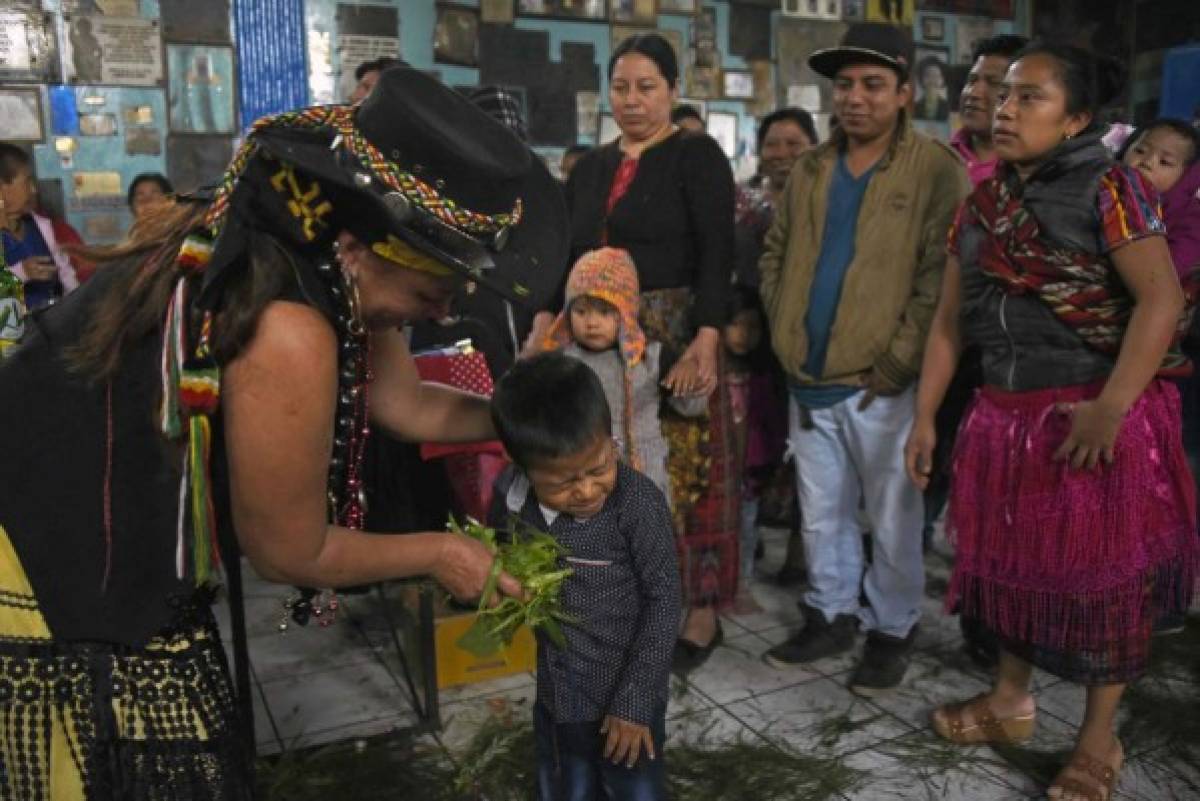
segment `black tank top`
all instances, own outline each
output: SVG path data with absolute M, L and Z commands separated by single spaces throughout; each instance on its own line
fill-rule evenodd
M 81 339 L 96 304 L 113 286 L 121 265 L 102 267 L 88 283 L 30 321 L 23 344 L 0 364 L 0 525 L 6 529 L 55 639 L 142 645 L 168 623 L 179 600 L 195 592 L 193 577 L 176 575 L 177 514 L 183 449 L 159 433 L 161 331 L 152 333 L 128 348 L 112 381 L 99 383 L 71 369 L 63 354 Z M 213 482 L 226 558 L 236 555 L 228 513 L 228 491 L 219 413 L 214 426 Z M 300 263 L 280 299 L 315 305 L 330 317 L 328 294 L 314 270 Z M 107 562 L 110 566 L 106 588 L 103 583 Z

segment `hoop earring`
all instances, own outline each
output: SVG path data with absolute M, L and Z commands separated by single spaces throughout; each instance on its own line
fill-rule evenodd
M 351 336 L 360 337 L 364 335 L 366 330 L 361 311 L 361 300 L 357 281 L 343 260 L 342 249 L 338 241 L 334 240 L 332 244 L 333 259 L 337 266 L 340 288 L 335 284 L 333 288 L 334 294 L 344 296 L 346 317 L 339 315 L 339 319 Z
M 341 280 L 344 291 L 349 316 L 346 321 L 347 329 L 352 336 L 358 337 L 363 335 L 366 329 L 362 316 L 360 293 L 357 282 L 350 271 L 343 265 L 340 270 Z

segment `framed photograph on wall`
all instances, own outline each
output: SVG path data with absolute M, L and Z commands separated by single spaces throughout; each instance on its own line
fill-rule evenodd
M 810 87 L 803 91 L 816 97 L 815 107 L 805 106 L 810 112 L 832 109 L 832 83 L 811 69 L 807 61 L 808 55 L 814 51 L 838 46 L 848 26 L 843 22 L 815 22 L 782 17 L 777 24 L 775 51 L 778 55 L 777 72 L 777 91 L 779 103 L 783 103 L 790 87 Z
M 945 18 L 941 16 L 927 15 L 921 18 L 921 37 L 923 41 L 940 42 L 945 39 Z
M 715 9 L 709 7 L 701 9 L 693 18 L 689 26 L 690 31 L 689 35 L 693 50 L 691 61 L 694 66 L 706 68 L 719 68 L 721 63 L 720 54 L 717 48 L 717 25 Z
M 477 9 L 453 5 L 438 5 L 434 34 L 434 63 L 473 67 L 477 67 L 479 63 L 478 49 L 479 35 L 479 13 Z
M 716 99 L 721 97 L 720 69 L 713 67 L 705 67 L 693 65 L 687 67 L 686 74 L 686 90 L 689 95 L 704 99 Z
M 823 0 L 783 0 L 782 9 L 782 13 L 786 16 L 810 19 L 818 19 L 823 17 Z
M 916 65 L 914 72 L 915 88 L 914 115 L 916 119 L 943 122 L 948 121 L 950 110 L 949 87 L 949 65 L 950 55 L 948 47 L 928 46 L 918 46 L 914 54 Z
M 956 64 L 973 64 L 972 56 L 974 49 L 979 42 L 990 37 L 994 34 L 994 21 L 986 17 L 956 17 L 955 22 L 956 46 Z
M 172 133 L 197 134 L 231 134 L 235 132 L 236 121 L 234 104 L 235 78 L 232 47 L 172 44 L 167 46 L 168 80 L 167 106 L 169 127 Z
M 691 15 L 697 13 L 699 6 L 699 0 L 658 0 L 658 13 L 663 14 Z
M 512 23 L 514 19 L 514 0 L 481 0 L 480 5 L 481 18 L 482 22 L 505 23 Z
M 609 21 L 648 26 L 655 26 L 658 11 L 657 0 L 609 0 Z
M 104 137 L 117 135 L 117 123 L 115 114 L 102 112 L 79 113 L 79 131 L 81 136 L 90 137 Z
M 738 152 L 738 124 L 739 118 L 736 113 L 721 111 L 710 111 L 707 116 L 706 123 L 707 134 L 715 139 L 729 159 L 736 159 Z
M 45 138 L 42 108 L 41 91 L 40 87 L 26 87 L 4 86 L 0 88 L 0 119 L 4 119 L 3 138 L 8 141 L 41 143 Z
M 727 69 L 722 72 L 722 97 L 731 100 L 754 100 L 754 78 L 753 73 L 747 70 L 737 70 Z
M 517 11 L 521 16 L 546 17 L 580 21 L 589 21 L 604 22 L 608 21 L 608 0 L 517 0 Z
M 775 106 L 775 88 L 773 63 L 768 60 L 753 60 L 749 62 L 753 85 L 753 98 L 746 107 L 746 111 L 756 117 L 762 117 L 774 110 Z
M 167 42 L 230 45 L 230 0 L 206 0 L 200 3 L 193 0 L 159 0 L 160 15 L 163 37 Z

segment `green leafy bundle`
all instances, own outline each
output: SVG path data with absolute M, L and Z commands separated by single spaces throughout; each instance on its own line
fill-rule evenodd
M 462 526 L 451 516 L 448 525 L 449 530 L 481 541 L 496 557 L 482 594 L 476 621 L 458 641 L 459 647 L 480 658 L 491 655 L 510 642 L 521 625 L 542 630 L 557 647 L 564 648 L 566 643 L 560 624 L 576 622 L 560 607 L 561 584 L 574 571 L 559 567 L 559 558 L 567 552 L 552 536 L 527 526 L 516 526 L 502 542 L 498 540 L 496 528 L 485 526 L 470 518 Z M 508 572 L 526 589 L 526 599 L 503 596 L 495 607 L 487 606 L 495 591 L 500 570 Z

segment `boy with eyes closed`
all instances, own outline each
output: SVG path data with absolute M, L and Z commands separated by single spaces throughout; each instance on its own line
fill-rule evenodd
M 514 463 L 497 481 L 491 517 L 493 523 L 513 522 L 547 532 L 566 548 L 563 566 L 574 571 L 562 584 L 562 607 L 575 623 L 563 627 L 567 647 L 560 648 L 538 633 L 537 698 L 533 712 L 537 762 L 537 801 L 661 801 L 666 798 L 663 752 L 669 675 L 681 611 L 681 589 L 671 516 L 666 498 L 651 480 L 622 462 L 613 438 L 609 408 L 599 378 L 583 361 L 551 351 L 517 362 L 498 384 L 491 405 L 496 431 Z

